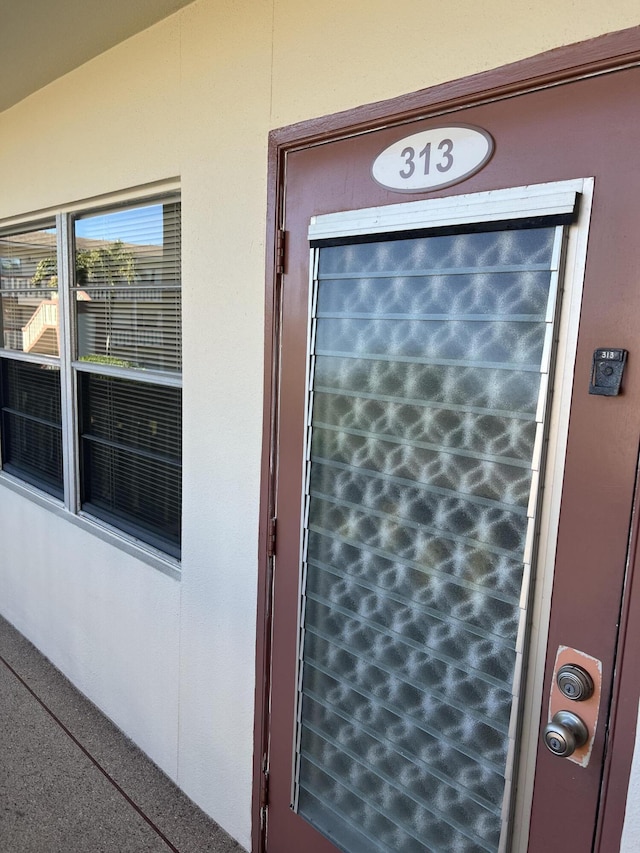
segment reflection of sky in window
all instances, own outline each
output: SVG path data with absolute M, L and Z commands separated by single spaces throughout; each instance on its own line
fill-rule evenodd
M 120 240 L 125 243 L 131 243 L 143 245 L 163 245 L 163 205 L 158 204 L 140 208 L 130 209 L 84 217 L 75 221 L 75 233 L 77 237 L 108 241 Z

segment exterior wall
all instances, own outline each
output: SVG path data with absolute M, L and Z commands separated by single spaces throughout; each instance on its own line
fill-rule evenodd
M 249 847 L 259 484 L 262 405 L 263 303 L 267 136 L 271 128 L 411 91 L 493 67 L 555 47 L 640 23 L 636 0 L 557 2 L 541 0 L 534 6 L 498 0 L 477 4 L 454 0 L 445 6 L 422 0 L 399 0 L 394 4 L 368 0 L 328 0 L 312 8 L 298 0 L 198 0 L 180 12 L 53 83 L 0 115 L 0 220 L 179 176 L 183 206 L 184 505 L 182 580 L 177 581 L 0 485 L 0 610 L 46 654 L 216 820 Z M 624 837 L 630 851 L 640 844 L 637 822 Z
M 640 799 L 640 725 L 637 731 L 633 760 L 632 771 L 629 787 L 624 827 L 621 842 L 620 853 L 633 853 L 640 848 L 640 810 L 638 806 Z M 640 707 L 639 709 L 639 721 L 640 719 Z

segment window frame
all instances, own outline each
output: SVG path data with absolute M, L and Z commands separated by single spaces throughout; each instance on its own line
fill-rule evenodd
M 82 506 L 82 449 L 79 429 L 81 421 L 79 385 L 83 372 L 157 386 L 166 386 L 182 389 L 182 371 L 145 370 L 81 361 L 78 356 L 77 314 L 75 304 L 75 222 L 84 216 L 106 214 L 158 204 L 181 203 L 179 187 L 173 183 L 164 190 L 148 194 L 118 193 L 91 203 L 72 205 L 47 212 L 41 218 L 17 220 L 0 229 L 0 237 L 20 234 L 28 231 L 55 227 L 58 282 L 59 357 L 32 354 L 6 348 L 0 343 L 0 359 L 53 365 L 59 368 L 60 376 L 62 443 L 63 497 L 58 498 L 36 484 L 4 469 L 0 443 L 0 483 L 119 548 L 177 579 L 180 575 L 180 548 L 163 547 L 159 539 L 150 534 L 145 538 L 136 535 L 136 523 L 119 523 L 117 518 L 105 512 L 102 518 Z M 182 275 L 176 285 L 182 295 Z M 181 350 L 182 312 L 180 308 L 180 345 Z M 181 224 L 178 231 L 181 244 Z

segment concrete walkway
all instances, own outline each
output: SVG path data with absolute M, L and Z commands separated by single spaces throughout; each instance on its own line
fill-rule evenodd
M 185 795 L 30 644 L 10 624 L 0 617 L 0 853 L 191 853 L 241 853 L 243 849 L 202 812 Z

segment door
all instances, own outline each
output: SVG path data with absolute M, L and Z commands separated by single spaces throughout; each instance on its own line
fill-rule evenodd
M 640 331 L 640 298 L 631 271 L 639 261 L 630 235 L 640 226 L 631 175 L 634 160 L 632 95 L 640 72 L 629 70 L 466 110 L 449 123 L 434 118 L 289 152 L 282 206 L 287 244 L 281 287 L 277 415 L 273 438 L 274 507 L 279 532 L 274 563 L 266 845 L 268 853 L 500 851 L 591 850 L 595 830 L 635 475 L 640 420 L 633 379 L 633 352 L 618 396 L 590 393 L 594 350 L 604 377 L 617 371 L 617 350 L 628 350 Z M 403 173 L 448 167 L 457 153 L 453 128 L 466 125 L 495 141 L 495 153 L 475 173 L 451 186 L 401 193 L 372 179 L 372 165 L 383 151 L 398 142 Z M 538 733 L 558 710 L 570 712 L 588 724 L 568 758 L 552 754 Z M 569 662 L 593 680 L 594 695 L 582 703 L 557 691 L 556 669 Z M 554 722 L 547 741 L 555 751 L 576 733 Z M 428 131 L 442 132 L 443 147 L 413 146 Z

